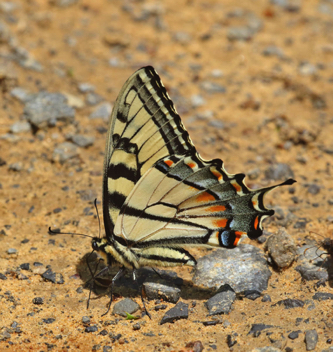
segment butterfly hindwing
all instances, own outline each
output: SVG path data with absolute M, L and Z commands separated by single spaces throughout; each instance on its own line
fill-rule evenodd
M 106 152 L 104 165 L 103 186 L 103 202 L 104 220 L 107 237 L 112 237 L 113 229 L 120 210 L 127 197 L 141 177 L 155 162 L 166 156 L 174 154 L 183 154 L 195 149 L 193 145 L 158 75 L 152 67 L 146 67 L 137 71 L 127 80 L 120 93 L 116 102 L 111 116 L 106 145 Z

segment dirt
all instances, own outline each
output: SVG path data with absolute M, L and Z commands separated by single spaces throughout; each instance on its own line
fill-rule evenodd
M 316 351 L 329 348 L 333 338 L 332 301 L 315 301 L 315 309 L 301 308 L 285 309 L 273 304 L 288 297 L 310 303 L 315 292 L 333 292 L 329 284 L 316 288 L 313 281 L 304 283 L 295 269 L 297 262 L 281 272 L 271 268 L 272 274 L 267 291 L 273 302 L 235 300 L 231 314 L 218 316 L 222 323 L 206 327 L 200 322 L 210 320 L 202 298 L 191 300 L 181 297 L 190 307 L 189 319 L 158 325 L 166 310 L 154 311 L 154 301 L 146 302 L 153 319 L 146 316 L 134 321 L 104 313 L 109 301 L 107 296 L 92 299 L 86 310 L 89 289 L 77 290 L 84 284 L 77 273 L 77 265 L 85 254 L 92 250 L 89 238 L 66 235 L 49 236 L 48 227 L 94 236 L 99 234 L 93 199 L 101 200 L 103 159 L 107 120 L 88 118 L 96 107 L 85 103 L 86 93 L 79 92 L 78 84 L 87 82 L 95 86 L 95 92 L 113 104 L 125 80 L 138 68 L 151 64 L 158 71 L 200 154 L 206 159 L 221 158 L 228 172 L 255 175 L 246 181 L 253 188 L 278 182 L 265 178 L 265 171 L 269 166 L 284 162 L 290 166 L 297 181 L 292 190 L 287 187 L 274 191 L 266 200 L 267 205 L 292 215 L 284 224 L 286 230 L 300 247 L 308 238 L 318 241 L 332 236 L 333 183 L 331 174 L 333 147 L 333 5 L 331 1 L 290 1 L 273 3 L 261 0 L 251 2 L 182 0 L 178 1 L 73 1 L 17 0 L 0 4 L 0 19 L 7 28 L 0 36 L 0 165 L 0 247 L 0 272 L 8 279 L 0 280 L 0 351 L 108 350 L 104 346 L 111 346 L 113 351 L 197 351 L 201 342 L 205 351 L 250 351 L 258 347 L 272 346 L 288 351 L 306 351 L 305 330 L 316 330 L 319 336 Z M 59 124 L 37 130 L 7 135 L 12 124 L 23 119 L 24 104 L 9 94 L 14 87 L 21 87 L 32 93 L 42 91 L 67 93 L 75 97 L 84 106 L 76 109 L 75 124 Z M 79 133 L 96 137 L 93 146 L 79 149 L 79 156 L 62 163 L 53 161 L 53 151 L 68 135 Z M 17 58 L 17 48 L 23 48 L 42 66 L 42 70 L 24 67 Z M 41 276 L 47 265 L 63 276 L 64 284 L 47 283 Z M 248 334 L 252 324 L 272 324 L 271 335 L 264 331 L 257 337 Z M 265 230 L 274 233 L 279 229 L 279 218 L 264 223 Z M 192 268 L 174 269 L 180 277 L 191 281 Z M 97 332 L 88 333 L 82 316 L 90 316 L 90 325 L 99 327 Z M 235 26 L 246 28 L 244 41 L 232 30 Z M 205 82 L 214 83 L 226 90 L 212 93 Z M 198 258 L 205 254 L 204 250 L 196 249 L 190 252 Z M 297 339 L 288 338 L 289 332 L 301 330 Z M 23 263 L 30 263 L 30 271 L 16 269 Z M 32 303 L 35 297 L 42 297 L 44 303 L 39 305 Z M 247 239 L 247 242 L 264 249 L 264 245 Z M 132 325 L 138 322 L 142 328 L 134 330 Z M 238 341 L 229 348 L 230 338 Z M 134 300 L 141 304 L 140 296 L 133 296 Z M 9 254 L 7 249 L 16 249 L 17 253 Z M 169 310 L 175 304 L 164 302 Z M 110 334 L 122 336 L 112 340 Z M 107 335 L 99 334 L 105 328 Z M 3 337 L 6 330 L 11 336 Z M 116 325 L 107 325 L 117 320 Z

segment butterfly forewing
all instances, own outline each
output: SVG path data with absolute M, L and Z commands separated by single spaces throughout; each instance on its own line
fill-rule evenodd
M 190 139 L 158 75 L 152 67 L 147 67 L 139 70 L 128 79 L 121 91 L 115 104 L 110 121 L 106 146 L 106 151 L 104 167 L 103 192 L 103 202 L 104 220 L 107 237 L 112 237 L 113 229 L 117 219 L 119 212 L 127 197 L 141 177 L 158 160 L 168 155 L 177 154 L 183 155 L 194 148 Z

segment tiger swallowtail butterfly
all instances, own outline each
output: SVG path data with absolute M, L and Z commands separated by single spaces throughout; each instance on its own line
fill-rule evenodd
M 103 178 L 103 211 L 105 234 L 103 238 L 93 237 L 92 247 L 105 261 L 109 266 L 117 261 L 122 267 L 112 281 L 110 307 L 112 300 L 112 289 L 114 281 L 124 274 L 126 269 L 132 269 L 134 280 L 136 269 L 145 266 L 171 266 L 184 265 L 195 266 L 196 260 L 183 246 L 204 246 L 233 248 L 239 244 L 242 237 L 246 235 L 251 239 L 257 239 L 262 233 L 262 223 L 264 219 L 274 214 L 274 210 L 265 208 L 264 195 L 278 186 L 294 184 L 294 180 L 290 179 L 280 184 L 265 188 L 252 190 L 247 187 L 244 182 L 245 174 L 228 174 L 220 159 L 204 160 L 197 152 L 159 76 L 152 67 L 148 66 L 137 70 L 123 86 L 115 103 L 109 124 L 105 155 Z

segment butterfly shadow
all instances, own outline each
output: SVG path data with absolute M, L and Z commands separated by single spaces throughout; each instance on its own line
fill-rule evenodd
M 176 272 L 170 270 L 154 269 L 145 267 L 139 269 L 136 273 L 136 281 L 133 280 L 132 270 L 130 270 L 123 276 L 116 281 L 114 286 L 113 293 L 114 297 L 140 297 L 140 289 L 143 283 L 157 283 L 172 287 L 176 287 L 180 289 L 182 298 L 191 300 L 206 300 L 214 295 L 215 289 L 207 289 L 194 286 L 191 281 L 184 280 L 178 276 Z M 112 280 L 119 270 L 119 266 L 107 267 L 104 261 L 99 259 L 96 253 L 88 254 L 82 257 L 76 266 L 77 272 L 84 283 L 83 288 L 91 291 L 97 296 L 92 299 L 97 299 L 102 296 L 110 295 L 110 288 Z M 99 275 L 100 271 L 103 273 Z

